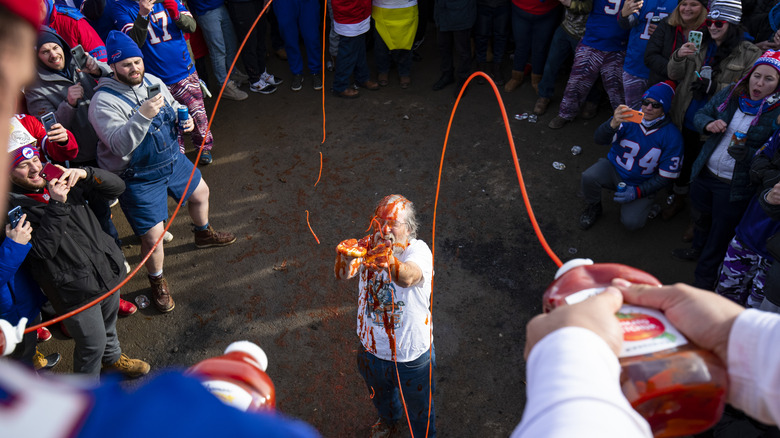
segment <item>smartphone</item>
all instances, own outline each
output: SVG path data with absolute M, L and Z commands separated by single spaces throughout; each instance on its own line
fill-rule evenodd
M 701 47 L 703 33 L 700 31 L 690 31 L 688 37 L 688 42 L 689 42 L 693 43 L 696 47 L 696 53 L 698 53 Z
M 64 173 L 64 171 L 52 164 L 47 162 L 44 166 L 40 173 L 41 177 L 45 179 L 46 181 L 50 181 L 54 179 L 59 179 Z
M 150 99 L 154 97 L 159 94 L 160 94 L 160 84 L 154 84 L 147 87 L 148 99 Z
M 79 69 L 83 69 L 86 64 L 87 56 L 82 46 L 80 44 L 71 49 L 71 53 L 76 64 Z
M 644 113 L 640 111 L 639 111 L 631 109 L 624 111 L 623 114 L 627 117 L 625 121 L 628 122 L 637 123 L 641 123 L 643 119 Z
M 51 131 L 53 125 L 58 123 L 55 116 L 53 112 L 50 112 L 45 114 L 41 117 L 41 121 L 43 124 L 47 133 Z
M 17 206 L 8 212 L 9 222 L 11 226 L 11 228 L 16 228 L 23 214 L 21 207 L 22 206 Z

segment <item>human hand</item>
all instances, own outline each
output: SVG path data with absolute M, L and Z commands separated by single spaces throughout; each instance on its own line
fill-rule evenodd
M 59 179 L 66 182 L 69 188 L 72 188 L 78 181 L 87 177 L 87 173 L 86 170 L 79 168 L 74 168 L 66 169 L 61 166 L 56 165 L 65 171 Z
M 194 121 L 190 116 L 185 122 L 183 132 L 188 133 L 194 130 Z
M 657 24 L 650 23 L 648 26 L 647 31 L 648 36 L 652 36 L 657 27 Z
M 722 133 L 726 131 L 728 124 L 722 120 L 719 119 L 709 123 L 705 126 L 705 130 L 711 133 Z M 777 118 L 780 119 L 780 116 Z
M 334 272 L 336 279 L 342 280 L 343 279 L 349 279 L 357 275 L 363 262 L 363 257 L 351 257 L 337 251 L 337 256 L 334 267 Z
M 69 184 L 65 174 L 60 178 L 55 178 L 48 182 L 48 189 L 51 199 L 58 202 L 65 203 L 67 200 L 67 195 L 69 192 L 71 186 Z
M 138 1 L 139 5 L 139 15 L 143 17 L 148 17 L 148 16 L 152 10 L 155 2 L 155 0 L 140 0 Z
M 643 4 L 643 0 L 626 0 L 620 14 L 624 17 L 627 17 L 632 14 L 638 12 L 641 8 Z
M 635 200 L 637 197 L 637 191 L 635 186 L 627 186 L 625 191 L 616 191 L 613 200 L 618 203 L 625 204 Z
M 84 95 L 84 91 L 83 87 L 80 83 L 76 83 L 78 84 L 68 87 L 67 98 L 68 103 L 73 107 L 77 106 L 78 102 Z
M 178 8 L 178 4 L 176 0 L 163 0 L 162 2 L 164 7 L 171 17 L 172 19 L 177 20 L 179 17 L 180 13 Z
M 612 120 L 610 121 L 610 125 L 613 129 L 617 129 L 621 123 L 625 122 L 630 116 L 631 108 L 625 105 L 621 104 L 614 111 Z
M 51 130 L 47 132 L 48 140 L 52 142 L 63 144 L 67 144 L 69 140 L 68 133 L 66 129 L 59 123 L 55 123 L 55 124 L 51 126 Z
M 669 286 L 655 286 L 632 284 L 622 279 L 616 279 L 611 282 L 623 295 L 624 300 L 628 303 L 661 310 L 672 324 L 695 344 L 716 354 L 726 364 L 727 360 L 728 343 L 731 328 L 738 315 L 746 309 L 717 294 L 680 283 Z
M 590 330 L 602 338 L 616 355 L 622 350 L 623 334 L 618 318 L 614 315 L 621 307 L 623 299 L 619 290 L 613 287 L 607 287 L 603 293 L 596 295 L 576 304 L 558 307 L 549 313 L 535 316 L 526 326 L 526 342 L 524 356 L 526 360 L 534 346 L 547 335 L 558 329 L 565 327 L 580 327 Z
M 32 228 L 30 223 L 26 221 L 26 214 L 23 214 L 20 219 L 16 227 L 12 228 L 10 224 L 7 224 L 5 230 L 7 237 L 11 239 L 18 244 L 25 245 L 31 240 L 31 236 Z
M 77 70 L 80 71 L 86 72 L 94 76 L 100 76 L 102 72 L 101 71 L 98 64 L 96 59 L 89 55 L 87 55 L 85 64 L 83 68 Z
M 765 196 L 765 200 L 770 204 L 775 205 L 780 205 L 780 181 L 767 192 Z
M 151 120 L 159 113 L 160 109 L 164 106 L 165 102 L 161 93 L 155 96 L 146 100 L 140 107 L 138 111 L 145 117 Z
M 693 55 L 696 53 L 696 45 L 692 43 L 688 42 L 684 44 L 683 44 L 677 52 L 679 57 L 685 57 Z
M 17 325 L 13 327 L 7 320 L 0 320 L 0 336 L 3 336 L 5 340 L 5 348 L 0 353 L 3 356 L 7 356 L 13 352 L 17 344 L 22 342 L 26 325 L 28 321 L 27 317 L 22 317 Z

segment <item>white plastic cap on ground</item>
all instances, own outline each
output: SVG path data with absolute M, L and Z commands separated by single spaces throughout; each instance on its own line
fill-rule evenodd
M 268 360 L 266 355 L 262 348 L 250 341 L 236 341 L 229 345 L 224 352 L 226 354 L 233 352 L 242 352 L 251 356 L 257 363 L 262 371 L 266 371 L 268 364 Z
M 554 278 L 557 279 L 567 272 L 577 267 L 584 266 L 592 265 L 595 263 L 590 259 L 578 258 L 570 260 L 565 263 L 558 269 Z

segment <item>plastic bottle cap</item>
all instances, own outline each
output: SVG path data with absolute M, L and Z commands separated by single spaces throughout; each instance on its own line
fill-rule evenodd
M 226 354 L 233 352 L 242 352 L 251 356 L 257 363 L 262 371 L 266 371 L 268 364 L 267 356 L 261 347 L 249 341 L 236 341 L 229 345 L 224 352 Z
M 573 259 L 568 261 L 561 266 L 557 271 L 554 278 L 557 279 L 567 272 L 574 268 L 582 266 L 592 265 L 595 263 L 590 259 L 579 258 Z
M 5 341 L 5 347 L 3 351 L 0 351 L 0 356 L 5 356 L 10 354 L 14 351 L 16 344 L 15 340 L 16 338 L 16 327 L 13 326 L 8 322 L 4 320 L 0 319 L 0 336 L 3 336 Z

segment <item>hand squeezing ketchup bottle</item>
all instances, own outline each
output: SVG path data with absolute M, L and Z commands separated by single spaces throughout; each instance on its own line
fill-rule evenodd
M 655 437 L 675 437 L 699 433 L 713 426 L 722 414 L 727 393 L 727 372 L 722 362 L 715 355 L 692 344 L 658 310 L 624 304 L 616 315 L 620 321 L 624 334 L 624 342 L 619 358 L 621 369 L 620 383 L 624 394 L 634 409 L 648 421 Z M 558 306 L 574 304 L 603 291 L 614 278 L 621 278 L 636 284 L 661 285 L 660 281 L 646 272 L 621 264 L 594 264 L 590 259 L 574 259 L 561 266 L 543 296 L 543 310 L 549 312 Z

